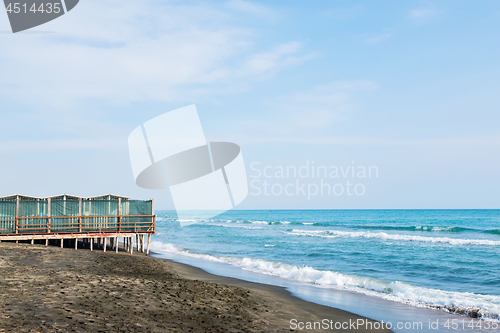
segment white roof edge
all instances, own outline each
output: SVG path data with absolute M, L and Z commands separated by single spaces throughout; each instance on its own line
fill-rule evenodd
M 116 197 L 129 200 L 131 198 L 119 195 L 111 194 L 107 194 L 89 197 L 82 197 L 74 195 L 68 194 L 62 194 L 43 197 L 30 196 L 21 194 L 14 194 L 12 195 L 0 196 L 0 199 L 15 197 L 20 196 L 18 197 L 23 197 L 33 199 L 46 199 L 64 196 L 72 197 L 74 198 L 89 199 L 103 197 L 109 196 Z

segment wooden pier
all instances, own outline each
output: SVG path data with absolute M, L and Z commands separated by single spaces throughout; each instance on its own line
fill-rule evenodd
M 126 251 L 133 253 L 133 238 L 136 238 L 137 250 L 149 254 L 150 236 L 155 233 L 156 216 L 154 214 L 154 199 L 148 200 L 132 200 L 128 198 L 114 195 L 109 195 L 87 198 L 64 195 L 42 198 L 15 195 L 0 198 L 0 241 L 29 241 L 33 244 L 37 240 L 44 240 L 47 246 L 50 241 L 59 240 L 60 246 L 63 247 L 64 241 L 73 240 L 75 249 L 79 248 L 77 243 L 88 244 L 92 252 L 95 242 L 105 250 L 109 248 L 118 252 L 120 246 L 119 239 L 123 238 L 123 246 Z M 147 246 L 145 239 L 147 235 Z

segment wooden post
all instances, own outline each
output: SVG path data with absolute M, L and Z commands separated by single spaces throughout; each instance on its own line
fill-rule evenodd
M 118 198 L 118 232 L 121 232 L 121 219 L 122 211 L 121 198 Z
M 133 252 L 133 237 L 130 237 L 130 253 L 132 256 Z
M 139 251 L 139 236 L 140 235 L 136 234 L 136 249 L 138 253 Z
M 154 198 L 152 198 L 152 202 L 151 215 L 153 215 L 153 221 L 152 219 L 153 224 L 153 228 L 152 232 L 154 233 L 155 231 L 156 225 L 155 221 L 156 223 L 156 217 L 154 213 Z M 149 237 L 148 238 L 148 243 L 149 241 Z M 151 234 L 148 235 L 150 236 Z
M 63 248 L 63 238 L 61 238 L 61 246 L 59 247 Z
M 144 239 L 145 235 L 143 233 L 141 236 L 141 252 L 144 253 Z
M 47 201 L 47 206 L 48 204 L 47 211 L 47 233 L 50 233 L 50 229 L 51 213 L 51 198 L 48 198 Z
M 79 232 L 82 232 L 82 198 L 79 198 L 79 211 L 78 216 L 79 214 L 78 221 L 78 226 Z
M 77 248 L 78 238 L 75 238 L 75 250 L 77 250 Z
M 35 244 L 34 243 L 34 239 L 32 237 L 31 241 L 31 245 Z
M 117 254 L 119 250 L 118 247 L 118 237 L 115 237 L 115 245 L 114 243 L 115 247 L 115 251 Z
M 49 241 L 47 237 L 46 239 L 45 246 L 48 246 L 48 241 Z
M 91 237 L 90 240 L 90 250 L 93 251 L 93 237 Z
M 148 234 L 148 238 L 147 249 L 146 255 L 149 255 L 150 242 L 151 234 Z
M 106 252 L 107 242 L 107 237 L 104 238 L 103 251 Z
M 19 205 L 20 201 L 19 196 L 18 194 L 16 197 L 16 211 L 15 228 L 15 232 L 17 235 L 18 231 L 18 227 L 19 213 Z M 17 243 L 18 243 L 17 239 L 16 242 Z

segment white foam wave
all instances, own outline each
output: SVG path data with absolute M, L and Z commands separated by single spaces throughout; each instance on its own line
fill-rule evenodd
M 266 225 L 270 224 L 266 221 L 253 221 L 250 223 L 255 224 L 262 224 Z
M 220 257 L 199 253 L 195 253 L 176 247 L 172 244 L 167 244 L 157 241 L 152 241 L 151 248 L 155 251 L 167 253 L 173 253 L 205 260 L 233 265 L 249 271 L 307 283 L 312 283 L 320 286 L 355 292 L 415 306 L 437 308 L 450 312 L 465 314 L 475 313 L 479 318 L 500 320 L 500 296 L 455 292 L 420 287 L 398 281 L 382 281 L 377 279 L 352 275 L 347 275 L 332 271 L 322 271 L 306 266 L 297 266 L 284 263 L 272 262 L 261 259 L 226 257 Z
M 314 223 L 309 223 L 303 222 L 303 225 L 314 225 Z
M 472 245 L 495 246 L 500 246 L 500 241 L 496 241 L 484 239 L 467 239 L 443 237 L 432 237 L 397 234 L 390 234 L 383 232 L 368 232 L 362 231 L 356 232 L 332 230 L 307 230 L 293 229 L 292 232 L 285 232 L 286 234 L 298 236 L 304 236 L 328 238 L 335 238 L 342 237 L 378 239 L 386 240 L 403 241 L 432 242 L 430 243 L 442 243 L 454 245 Z
M 449 231 L 454 229 L 456 227 L 452 226 L 448 227 L 444 227 L 434 226 L 435 227 L 429 226 L 415 226 L 415 230 L 430 231 Z
M 235 228 L 252 229 L 263 229 L 264 227 L 253 226 L 237 225 L 233 225 L 215 224 L 210 224 L 211 226 L 215 226 L 229 228 Z

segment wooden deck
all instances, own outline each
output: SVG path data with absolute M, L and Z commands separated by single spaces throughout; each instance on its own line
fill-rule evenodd
M 156 215 L 103 215 L 101 216 L 65 216 L 43 217 L 19 217 L 10 221 L 15 223 L 15 228 L 4 229 L 0 229 L 0 241 L 29 241 L 33 244 L 35 240 L 44 240 L 47 246 L 50 240 L 59 240 L 62 248 L 64 244 L 64 240 L 74 240 L 75 249 L 78 249 L 78 241 L 88 243 L 92 252 L 94 241 L 103 246 L 104 252 L 109 247 L 117 252 L 119 251 L 119 238 L 123 238 L 123 245 L 125 250 L 133 254 L 133 237 L 136 237 L 137 250 L 149 254 L 149 249 L 151 234 L 155 234 Z M 1 233 L 11 229 L 16 232 L 5 233 Z M 145 238 L 147 235 L 147 247 L 145 250 Z

